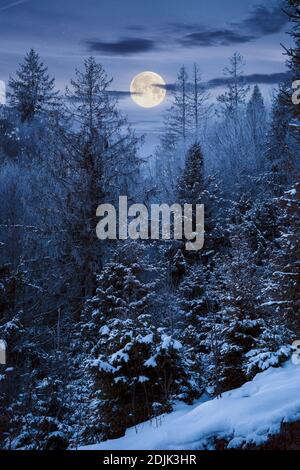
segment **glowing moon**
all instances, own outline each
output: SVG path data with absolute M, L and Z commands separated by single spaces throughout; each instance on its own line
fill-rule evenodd
M 138 105 L 145 108 L 150 108 L 154 107 L 158 105 L 164 100 L 166 93 L 165 82 L 161 76 L 153 72 L 149 71 L 145 71 L 135 76 L 130 85 L 131 96 L 134 102 Z

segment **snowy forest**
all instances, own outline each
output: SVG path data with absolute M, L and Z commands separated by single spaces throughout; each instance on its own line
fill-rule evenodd
M 227 85 L 214 100 L 201 80 L 201 66 L 179 68 L 176 84 L 168 93 L 170 105 L 165 114 L 159 145 L 147 159 L 141 156 L 143 140 L 121 112 L 111 87 L 111 78 L 95 57 L 89 57 L 79 64 L 65 91 L 58 91 L 50 69 L 34 48 L 29 51 L 7 85 L 7 104 L 0 106 L 0 337 L 7 345 L 7 365 L 0 365 L 0 448 L 34 450 L 74 449 L 123 436 L 128 428 L 151 419 L 159 429 L 159 417 L 172 411 L 175 400 L 192 404 L 205 393 L 214 398 L 251 380 L 257 373 L 282 364 L 291 357 L 293 341 L 300 340 L 300 248 L 299 239 L 300 105 L 293 104 L 293 82 L 300 79 L 300 9 L 298 0 L 286 0 L 285 9 L 294 46 L 281 49 L 286 58 L 287 79 L 274 90 L 271 110 L 267 105 L 259 85 L 249 86 L 244 79 L 245 58 L 238 52 L 229 58 L 224 74 Z M 98 240 L 96 234 L 96 208 L 102 203 L 118 204 L 118 197 L 127 194 L 129 203 L 205 204 L 205 242 L 201 251 L 186 251 L 185 240 Z

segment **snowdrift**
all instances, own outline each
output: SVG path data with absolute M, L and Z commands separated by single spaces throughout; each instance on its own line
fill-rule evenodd
M 203 399 L 191 406 L 180 403 L 176 404 L 174 411 L 168 415 L 163 415 L 156 419 L 141 424 L 134 428 L 128 429 L 124 437 L 99 443 L 99 444 L 81 447 L 82 450 L 177 450 L 214 449 L 216 440 L 225 439 L 228 444 L 228 448 L 239 448 L 249 444 L 261 445 L 267 441 L 269 436 L 279 433 L 282 422 L 290 423 L 300 420 L 300 366 L 295 365 L 289 360 L 282 368 L 271 368 L 259 374 L 250 382 L 237 389 L 224 393 L 221 398 L 203 402 Z

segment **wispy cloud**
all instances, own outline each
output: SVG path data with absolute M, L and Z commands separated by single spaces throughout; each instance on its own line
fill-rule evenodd
M 134 95 L 140 95 L 141 93 L 136 92 L 132 92 L 129 90 L 109 90 L 108 93 L 111 96 L 119 100 L 120 99 L 126 98 L 131 96 Z
M 253 84 L 266 84 L 273 85 L 280 83 L 284 81 L 288 78 L 288 73 L 284 72 L 279 73 L 263 74 L 253 74 L 245 75 L 241 78 L 245 81 L 245 83 L 250 85 Z M 206 83 L 206 87 L 210 89 L 226 85 L 230 80 L 226 77 L 220 77 L 212 79 Z
M 180 43 L 185 46 L 201 46 L 208 47 L 221 45 L 224 46 L 238 44 L 247 43 L 256 39 L 256 36 L 242 33 L 228 29 L 223 29 L 221 30 L 206 30 L 198 32 L 194 32 L 186 35 L 183 39 L 180 40 Z
M 0 6 L 0 12 L 2 12 L 17 6 L 28 2 L 30 0 L 19 0 L 14 2 L 13 2 L 6 5 Z
M 146 30 L 147 29 L 144 25 L 140 25 L 136 24 L 137 25 L 130 25 L 126 28 L 130 31 L 136 31 L 141 32 Z
M 289 78 L 288 72 L 278 72 L 280 73 L 262 74 L 258 74 L 260 73 L 245 75 L 240 78 L 246 83 L 250 85 L 255 84 L 260 84 L 275 85 L 285 81 Z M 207 89 L 211 89 L 221 87 L 223 87 L 229 83 L 230 83 L 230 78 L 226 77 L 219 77 L 211 79 L 207 82 L 203 82 L 203 88 Z M 176 89 L 176 83 L 169 83 L 164 85 L 158 84 L 156 86 L 167 90 L 172 91 Z
M 282 8 L 281 1 L 277 5 L 269 6 L 261 4 L 255 6 L 244 19 L 238 22 L 231 23 L 226 27 L 218 29 L 205 27 L 200 25 L 192 24 L 188 25 L 185 23 L 172 23 L 168 26 L 176 33 L 182 33 L 183 37 L 179 38 L 178 41 L 181 45 L 188 47 L 203 46 L 201 47 L 223 46 L 247 43 L 259 38 L 280 32 L 284 26 L 288 22 L 288 18 Z
M 185 47 L 187 48 L 200 47 L 232 46 L 251 42 L 262 37 L 280 32 L 288 20 L 287 16 L 282 9 L 280 2 L 274 6 L 268 6 L 261 4 L 256 5 L 244 18 L 237 22 L 228 23 L 223 27 L 217 28 L 196 23 L 174 22 L 158 25 L 152 30 L 151 39 L 143 37 L 142 33 L 146 30 L 145 25 L 133 24 L 128 26 L 127 29 L 137 36 L 120 38 L 110 41 L 105 41 L 101 39 L 88 39 L 85 41 L 88 51 L 105 55 L 127 55 L 143 53 L 160 49 L 162 45 Z
M 241 30 L 246 30 L 250 32 L 259 36 L 264 36 L 277 33 L 281 31 L 283 27 L 288 21 L 288 16 L 284 12 L 280 3 L 277 5 L 268 7 L 262 4 L 255 6 L 249 14 L 247 18 L 237 23 L 232 23 L 232 26 L 236 27 Z
M 156 44 L 152 39 L 136 38 L 122 38 L 118 40 L 113 42 L 109 42 L 98 40 L 86 40 L 85 43 L 87 46 L 89 51 L 92 52 L 101 53 L 105 55 L 127 55 L 146 52 L 156 49 Z

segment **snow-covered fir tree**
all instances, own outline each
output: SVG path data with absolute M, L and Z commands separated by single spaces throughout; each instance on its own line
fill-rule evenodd
M 98 287 L 95 296 L 87 302 L 80 325 L 80 331 L 83 336 L 87 353 L 84 364 L 86 371 L 90 371 L 92 388 L 90 398 L 91 405 L 89 423 L 83 431 L 86 438 L 92 440 L 122 435 L 127 427 L 170 409 L 172 398 L 179 397 L 188 399 L 191 388 L 184 365 L 184 359 L 180 353 L 182 345 L 176 338 L 172 337 L 160 314 L 162 300 L 157 293 L 162 280 L 161 275 L 156 266 L 149 262 L 145 251 L 134 243 L 121 248 L 112 261 L 107 264 L 98 278 Z

